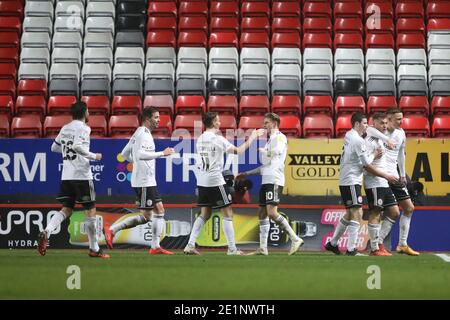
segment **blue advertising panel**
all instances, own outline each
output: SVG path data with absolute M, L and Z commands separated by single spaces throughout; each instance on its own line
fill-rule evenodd
M 5 195 L 23 193 L 27 194 L 46 195 L 56 194 L 59 188 L 62 166 L 62 160 L 61 155 L 50 151 L 53 139 L 0 139 L 0 194 Z M 169 157 L 156 159 L 157 184 L 159 192 L 163 194 L 194 194 L 196 185 L 195 172 L 195 141 L 190 139 L 178 140 L 160 139 L 155 141 L 157 151 L 170 147 L 175 148 L 176 153 Z M 94 177 L 95 188 L 98 195 L 119 195 L 134 194 L 130 184 L 132 166 L 120 156 L 120 152 L 127 143 L 127 139 L 92 139 L 90 151 L 102 153 L 103 157 L 101 161 L 91 161 L 91 166 Z M 255 168 L 258 164 L 258 153 L 257 148 L 264 145 L 265 141 L 261 140 L 253 143 L 249 150 L 243 155 L 227 155 L 225 161 L 225 169 L 231 169 L 235 175 L 239 172 Z M 252 178 L 254 183 L 260 184 L 260 177 Z M 253 188 L 252 193 L 256 193 L 258 188 Z M 243 142 L 238 140 L 237 145 Z

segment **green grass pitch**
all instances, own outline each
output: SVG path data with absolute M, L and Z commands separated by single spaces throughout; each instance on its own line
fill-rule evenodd
M 87 257 L 87 250 L 50 250 L 45 257 L 39 256 L 36 250 L 0 250 L 0 299 L 205 299 L 343 299 L 450 299 L 450 264 L 431 253 L 425 253 L 418 257 L 412 257 L 396 254 L 391 257 L 358 257 L 336 256 L 326 253 L 301 252 L 293 256 L 289 256 L 284 252 L 273 252 L 268 256 L 226 256 L 224 252 L 205 252 L 200 256 L 186 256 L 179 252 L 172 256 L 149 256 L 145 250 L 120 250 L 108 251 L 112 257 L 108 260 Z M 68 277 L 67 268 L 71 265 L 77 265 L 80 269 L 81 289 L 69 290 L 66 285 Z M 367 286 L 368 278 L 373 276 L 366 271 L 372 265 L 379 266 L 381 276 L 380 280 L 381 288 L 369 290 Z

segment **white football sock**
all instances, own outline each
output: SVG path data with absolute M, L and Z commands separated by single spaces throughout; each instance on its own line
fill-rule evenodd
M 349 221 L 344 219 L 343 217 L 342 217 L 339 222 L 330 241 L 331 245 L 336 246 L 338 245 L 338 242 L 339 240 L 346 230 L 349 224 Z
M 379 235 L 379 243 L 382 244 L 391 231 L 392 227 L 395 223 L 395 220 L 392 219 L 388 217 L 385 217 L 381 225 L 381 227 Z
M 226 237 L 228 245 L 228 249 L 229 251 L 233 251 L 237 250 L 235 242 L 235 236 L 234 231 L 233 222 L 232 218 L 223 217 L 222 221 L 222 225 L 223 231 Z
M 285 231 L 287 231 L 292 241 L 298 241 L 299 239 L 299 238 L 295 233 L 292 228 L 289 224 L 287 220 L 281 215 L 279 215 L 279 217 L 275 219 L 276 223 L 282 227 Z
M 356 245 L 357 243 L 359 230 L 360 226 L 359 222 L 352 220 L 349 222 L 348 229 L 348 241 L 347 250 L 349 251 L 353 251 L 356 249 Z
M 411 217 L 405 216 L 404 214 L 400 217 L 399 244 L 401 246 L 406 246 L 407 244 L 407 240 L 409 232 L 410 227 Z
M 371 250 L 374 251 L 379 250 L 379 238 L 380 228 L 380 224 L 370 224 L 369 222 L 368 227 L 368 231 L 370 240 Z
M 165 221 L 164 219 L 164 215 L 162 214 L 153 214 L 152 219 L 152 249 L 156 249 L 160 247 L 160 237 L 163 230 Z
M 137 216 L 132 216 L 128 217 L 122 221 L 119 222 L 114 224 L 110 227 L 110 230 L 115 234 L 119 231 L 137 226 L 138 225 L 144 224 L 148 222 L 144 215 L 135 215 Z
M 267 219 L 259 220 L 260 226 L 260 247 L 263 248 L 267 248 L 268 244 L 268 239 L 270 227 L 270 222 L 268 218 Z
M 189 240 L 188 245 L 192 247 L 195 247 L 196 240 L 202 229 L 205 223 L 205 221 L 203 217 L 202 216 L 198 216 L 194 222 L 191 232 Z
M 51 234 L 66 218 L 66 216 L 64 212 L 60 211 L 53 215 L 50 221 L 44 231 L 47 233 L 47 237 L 49 238 Z
M 96 218 L 94 217 L 86 217 L 85 221 L 86 229 L 88 235 L 89 243 L 89 247 L 92 251 L 97 252 L 100 250 L 97 239 L 96 224 Z

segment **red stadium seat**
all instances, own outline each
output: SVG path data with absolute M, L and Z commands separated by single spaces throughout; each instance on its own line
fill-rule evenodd
M 0 63 L 0 79 L 10 79 L 16 81 L 17 79 L 17 68 L 15 64 L 13 63 Z
M 167 31 L 163 30 L 165 31 L 152 31 L 147 33 L 147 35 L 146 44 L 147 48 L 152 46 L 157 47 L 176 47 L 176 40 L 175 36 L 172 31 Z
M 331 19 L 327 18 L 305 18 L 303 22 L 303 33 L 328 33 L 331 37 L 332 31 L 332 26 Z
M 401 127 L 405 132 L 407 137 L 416 137 L 420 138 L 421 137 L 426 138 L 430 136 L 430 127 L 429 122 L 427 117 L 416 115 L 405 115 L 402 121 Z
M 396 45 L 397 51 L 401 48 L 420 48 L 424 49 L 426 48 L 425 39 L 424 35 L 421 33 L 402 33 L 397 35 L 397 40 Z
M 300 117 L 302 113 L 301 110 L 302 106 L 301 105 L 301 101 L 299 96 L 285 96 L 277 95 L 272 97 L 271 110 L 273 110 L 271 111 L 280 115 L 285 114 L 292 114 L 298 117 Z
M 71 105 L 77 101 L 76 97 L 74 96 L 53 96 L 49 98 L 47 108 L 47 115 L 66 114 L 71 114 Z
M 160 122 L 158 128 L 152 130 L 152 134 L 153 138 L 170 138 L 172 133 L 172 123 L 171 116 L 167 114 L 160 114 Z
M 303 138 L 333 138 L 334 134 L 334 130 L 333 121 L 331 117 L 327 115 L 318 114 L 309 115 L 305 116 L 303 126 Z
M 221 132 L 225 137 L 229 136 L 234 137 L 236 133 L 237 125 L 235 116 L 228 114 L 219 114 L 221 126 L 220 128 Z
M 270 18 L 270 12 L 269 3 L 265 2 L 257 2 L 243 1 L 241 7 L 241 16 L 244 17 L 259 17 L 264 16 L 268 18 Z
M 265 32 L 268 36 L 270 33 L 270 23 L 268 18 L 266 17 L 246 17 L 241 19 L 241 32 Z
M 385 1 L 366 1 L 365 8 L 364 13 L 365 11 L 365 17 L 366 21 L 370 16 L 373 19 L 378 17 L 392 19 L 394 18 L 394 12 L 392 4 L 393 3 L 389 1 L 383 2 Z
M 343 1 L 339 2 L 335 1 L 334 4 L 334 15 L 335 19 L 338 18 L 357 18 L 361 20 L 363 15 L 360 1 Z
M 10 134 L 10 128 L 9 117 L 5 114 L 1 114 L 0 112 L 0 138 L 9 138 Z
M 450 97 L 446 96 L 434 96 L 431 103 L 431 111 L 433 115 L 439 115 L 441 114 L 450 115 Z
M 336 134 L 336 138 L 342 138 L 345 136 L 346 132 L 352 129 L 351 119 L 351 115 L 348 114 L 339 116 L 338 117 L 336 121 L 336 129 L 335 127 Z
M 45 118 L 44 125 L 44 132 L 43 137 L 50 138 L 55 138 L 58 134 L 62 127 L 72 121 L 72 117 L 68 115 L 55 115 L 53 116 L 48 116 Z
M 144 108 L 151 107 L 153 107 L 157 108 L 160 114 L 166 114 L 170 116 L 172 116 L 174 109 L 174 102 L 172 96 L 168 95 L 150 95 L 145 97 L 144 102 Z
M 241 33 L 240 42 L 240 46 L 241 48 L 246 47 L 265 47 L 269 48 L 269 37 L 266 33 L 250 32 L 243 32 Z
M 176 3 L 174 2 L 160 2 L 150 1 L 148 5 L 148 15 L 149 17 L 158 16 L 171 16 L 176 18 L 177 16 L 177 10 Z
M 23 5 L 21 1 L 0 1 L 0 16 L 13 16 L 19 18 L 21 21 L 23 18 Z
M 180 32 L 178 36 L 178 47 L 202 47 L 206 48 L 208 43 L 208 39 L 206 34 L 202 31 L 192 31 L 188 32 Z
M 211 17 L 236 17 L 236 19 L 239 15 L 239 8 L 238 1 L 213 1 L 211 2 L 210 11 Z
M 439 137 L 443 137 L 447 138 L 450 137 L 450 115 L 439 115 L 441 116 L 436 116 L 433 121 L 432 130 L 432 136 L 436 138 Z
M 36 114 L 42 118 L 45 116 L 46 108 L 46 99 L 42 96 L 18 96 L 16 102 L 16 115 Z
M 268 112 L 269 112 L 270 108 L 270 104 L 269 100 L 267 96 L 261 96 L 241 96 L 240 101 L 239 107 L 240 111 L 240 115 L 259 115 L 257 114 L 263 115 Z
M 404 33 L 420 33 L 425 34 L 425 26 L 424 21 L 423 19 L 413 18 L 401 18 L 396 21 L 396 30 L 397 34 Z
M 19 59 L 18 48 L 14 48 L 13 47 L 9 48 L 0 48 L 0 63 L 14 63 L 17 68 L 19 64 Z
M 110 106 L 109 97 L 107 96 L 82 96 L 81 101 L 85 102 L 89 111 L 90 115 L 101 115 L 108 116 L 110 112 Z
M 285 32 L 283 33 L 273 33 L 271 41 L 271 47 L 272 49 L 278 47 L 296 48 L 300 48 L 301 41 L 299 32 L 291 32 L 287 33 Z
M 89 126 L 91 129 L 91 138 L 104 138 L 108 136 L 107 127 L 107 123 L 106 119 L 104 115 L 90 115 L 89 118 Z
M 303 113 L 304 115 L 308 115 L 317 113 L 321 113 L 326 114 L 330 116 L 333 116 L 333 101 L 331 96 L 305 96 L 303 106 Z
M 242 130 L 244 131 L 262 128 L 264 123 L 264 117 L 263 115 L 259 115 L 251 116 L 245 115 L 247 116 L 241 116 L 239 122 L 239 129 L 241 129 L 241 133 L 242 135 Z
M 334 22 L 334 32 L 337 33 L 358 33 L 362 35 L 363 33 L 363 25 L 360 19 L 358 18 L 336 18 Z
M 187 16 L 192 17 L 203 17 L 207 19 L 208 17 L 208 4 L 207 2 L 195 1 L 183 1 L 179 3 L 179 6 L 178 11 L 180 18 L 183 17 Z
M 142 102 L 141 97 L 137 96 L 114 96 L 112 102 L 111 108 L 112 114 L 116 115 L 123 114 L 138 115 L 141 113 L 142 109 Z
M 222 114 L 230 114 L 234 116 L 238 114 L 238 102 L 236 96 L 214 96 L 210 95 L 208 101 L 207 105 L 208 111 L 221 113 Z
M 7 16 L 2 16 L 0 20 L 0 32 L 13 32 L 17 33 L 18 36 L 20 36 L 22 32 L 22 28 L 21 19 L 17 17 Z
M 9 119 L 10 118 L 14 112 L 14 102 L 11 96 L 5 95 L 0 95 L 0 115 L 7 115 Z
M 424 10 L 422 1 L 418 2 L 418 1 L 414 2 L 398 2 L 396 6 L 396 12 L 395 10 L 397 20 L 401 18 L 419 18 L 423 20 L 424 18 Z
M 209 40 L 209 47 L 234 47 L 239 48 L 239 43 L 238 38 L 236 33 L 232 32 L 214 32 L 216 33 L 211 33 Z
M 0 95 L 7 95 L 11 96 L 14 101 L 16 97 L 16 88 L 15 81 L 10 79 L 0 79 Z
M 279 130 L 288 137 L 292 137 L 294 138 L 301 137 L 301 125 L 300 120 L 297 116 L 291 115 L 280 115 L 280 125 Z
M 390 34 L 374 34 L 370 33 L 372 34 L 367 34 L 366 37 L 365 44 L 366 50 L 369 48 L 390 48 L 394 49 L 394 37 Z
M 359 33 L 336 33 L 334 39 L 334 47 L 335 49 L 340 48 L 354 48 L 363 49 L 363 39 L 361 34 Z
M 300 3 L 298 2 L 277 1 L 272 3 L 272 16 L 273 18 L 284 17 L 291 17 L 295 18 L 300 19 Z
M 206 104 L 203 96 L 178 96 L 176 101 L 175 108 L 175 113 L 178 114 L 200 114 L 206 112 Z
M 134 132 L 140 125 L 138 119 L 137 115 L 112 115 L 109 121 L 108 128 L 109 136 L 113 138 L 130 138 Z
M 303 41 L 302 46 L 303 50 L 308 47 L 315 48 L 332 48 L 332 41 L 330 35 L 327 33 L 305 33 L 303 36 Z
M 202 31 L 207 35 L 208 33 L 208 22 L 206 18 L 204 17 L 194 17 L 188 16 L 190 17 L 180 17 L 178 25 L 178 31 L 181 32 Z
M 367 107 L 367 113 L 371 115 L 372 114 L 376 112 L 384 112 L 393 107 L 397 107 L 396 97 L 392 96 L 371 96 L 368 98 Z
M 175 35 L 177 31 L 177 21 L 175 17 L 171 16 L 166 17 L 152 16 L 154 17 L 149 17 L 147 23 L 147 31 L 172 31 Z
M 272 33 L 282 33 L 287 32 L 292 33 L 292 32 L 296 33 L 300 33 L 301 31 L 301 27 L 300 20 L 296 18 L 286 17 L 277 17 L 272 20 Z
M 0 48 L 19 48 L 20 42 L 20 36 L 15 32 L 1 32 L 0 30 Z
M 434 19 L 436 18 L 430 19 L 428 21 L 427 28 L 428 32 L 430 32 L 442 30 L 450 30 L 450 17 L 448 18 L 444 18 Z
M 364 98 L 360 96 L 339 96 L 336 100 L 335 107 L 335 111 L 337 116 L 339 116 L 345 114 L 351 114 L 355 112 L 361 112 L 365 113 L 366 109 Z
M 42 135 L 42 126 L 40 116 L 36 115 L 23 115 L 25 116 L 13 117 L 11 124 L 11 138 L 40 138 Z
M 24 80 L 20 80 L 18 86 L 17 90 L 17 94 L 22 96 L 29 95 L 40 95 L 47 99 L 48 93 L 46 81 L 42 79 L 28 79 Z
M 402 96 L 399 103 L 399 107 L 403 112 L 405 114 L 419 114 L 427 116 L 429 115 L 430 108 L 428 100 L 428 98 L 424 96 Z
M 321 2 L 305 1 L 303 7 L 303 14 L 304 18 L 311 17 L 320 17 L 331 18 L 332 13 L 330 3 L 328 2 Z
M 173 137 L 191 138 L 195 138 L 199 136 L 203 129 L 202 118 L 200 114 L 181 114 L 176 116 L 174 126 Z
M 426 17 L 427 19 L 438 18 L 450 18 L 450 2 L 446 1 L 428 1 L 426 11 Z
M 387 33 L 393 35 L 395 30 L 393 20 L 388 18 L 382 18 L 378 20 L 377 20 L 375 24 L 371 24 L 370 22 L 366 22 L 365 29 L 366 34 L 385 34 Z
M 240 31 L 239 26 L 239 22 L 237 17 L 212 17 L 209 25 L 211 33 L 216 32 L 232 32 L 236 33 L 236 36 Z

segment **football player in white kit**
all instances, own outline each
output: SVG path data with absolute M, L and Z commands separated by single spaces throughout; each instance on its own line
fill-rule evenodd
M 155 152 L 155 144 L 150 130 L 158 128 L 160 120 L 160 116 L 158 110 L 153 107 L 148 107 L 143 110 L 141 117 L 141 125 L 135 132 L 121 153 L 126 160 L 133 163 L 133 167 L 131 179 L 131 185 L 134 189 L 136 194 L 136 204 L 138 209 L 140 209 L 140 215 L 129 217 L 124 220 L 109 226 L 105 226 L 103 230 L 108 247 L 112 249 L 114 235 L 121 230 L 132 228 L 138 225 L 147 223 L 152 219 L 152 237 L 151 248 L 148 254 L 172 254 L 174 253 L 160 247 L 160 236 L 163 231 L 165 222 L 164 217 L 165 210 L 160 196 L 157 190 L 155 164 L 155 159 L 173 154 L 175 149 L 169 147 L 159 152 Z
M 50 235 L 63 221 L 71 216 L 75 203 L 80 203 L 86 211 L 86 216 L 85 225 L 89 241 L 89 257 L 110 258 L 108 254 L 103 253 L 98 244 L 96 225 L 95 193 L 93 181 L 93 177 L 90 166 L 90 161 L 98 160 L 102 160 L 102 154 L 89 152 L 91 128 L 87 126 L 89 115 L 85 102 L 78 101 L 71 106 L 72 121 L 62 127 L 51 147 L 51 152 L 61 153 L 63 160 L 63 168 L 60 188 L 60 192 L 57 198 L 63 205 L 62 209 L 52 217 L 45 230 L 39 233 L 38 238 L 38 250 L 41 255 L 45 255 Z
M 370 255 L 375 256 L 392 256 L 392 254 L 385 250 L 384 246 L 379 246 L 380 220 L 382 211 L 389 215 L 398 215 L 399 211 L 396 199 L 386 179 L 372 175 L 372 174 L 364 170 L 364 186 L 367 198 L 369 209 L 368 228 L 371 250 Z M 381 171 L 388 172 L 386 161 L 386 152 L 384 144 L 382 140 L 371 135 L 367 135 L 366 140 L 369 153 L 374 153 L 378 150 L 381 151 L 382 156 L 372 162 L 372 165 Z M 387 114 L 378 112 L 372 115 L 374 128 L 380 132 L 385 132 L 387 128 Z
M 260 247 L 252 254 L 261 255 L 268 255 L 268 250 L 267 246 L 270 226 L 269 218 L 276 222 L 278 225 L 288 233 L 291 239 L 291 247 L 288 255 L 294 255 L 303 243 L 302 239 L 296 235 L 289 223 L 283 216 L 278 213 L 279 195 L 282 191 L 285 181 L 284 170 L 288 144 L 286 136 L 279 131 L 280 117 L 274 113 L 267 113 L 264 118 L 264 128 L 269 135 L 269 139 L 264 148 L 260 148 L 262 166 L 255 169 L 245 172 L 239 174 L 235 179 L 241 179 L 247 176 L 258 175 L 262 175 L 262 182 L 259 195 L 259 208 L 258 213 L 260 225 Z
M 201 207 L 201 213 L 196 219 L 193 225 L 189 241 L 184 250 L 184 254 L 197 255 L 199 254 L 195 247 L 196 240 L 206 221 L 210 218 L 213 209 L 220 209 L 223 215 L 222 226 L 228 245 L 228 255 L 243 255 L 242 251 L 236 248 L 233 224 L 233 212 L 231 207 L 232 201 L 231 195 L 225 187 L 225 181 L 222 174 L 224 163 L 224 157 L 225 153 L 241 154 L 245 152 L 256 138 L 264 134 L 264 130 L 253 130 L 248 139 L 241 145 L 237 147 L 232 144 L 221 135 L 218 134 L 221 125 L 219 115 L 215 112 L 208 112 L 203 115 L 203 123 L 205 127 L 205 131 L 199 137 L 196 144 L 197 156 L 197 169 L 198 206 Z
M 403 213 L 400 218 L 399 241 L 396 251 L 402 253 L 413 256 L 418 256 L 419 252 L 415 251 L 407 244 L 407 240 L 409 233 L 411 218 L 414 210 L 414 206 L 412 202 L 406 186 L 405 152 L 406 138 L 405 132 L 401 128 L 401 123 L 403 118 L 403 114 L 401 110 L 397 108 L 391 108 L 387 111 L 388 121 L 388 125 L 387 130 L 384 134 L 373 128 L 369 127 L 367 131 L 368 134 L 381 139 L 392 148 L 386 148 L 386 160 L 388 173 L 400 179 L 397 183 L 390 183 L 389 185 Z M 387 251 L 382 243 L 390 232 L 393 225 L 399 216 L 399 212 L 385 212 L 383 221 L 380 232 L 380 249 Z
M 362 216 L 362 200 L 361 188 L 363 177 L 363 169 L 376 176 L 382 177 L 391 182 L 396 182 L 396 177 L 380 171 L 371 164 L 374 159 L 380 157 L 382 153 L 372 154 L 368 154 L 365 140 L 362 137 L 367 129 L 367 117 L 364 113 L 358 112 L 351 116 L 352 129 L 347 132 L 344 139 L 343 151 L 340 162 L 340 173 L 339 186 L 343 202 L 346 208 L 346 212 L 340 220 L 330 241 L 326 243 L 325 249 L 339 255 L 338 241 L 347 229 L 349 236 L 346 254 L 351 256 L 360 255 L 356 248 L 358 233 Z

